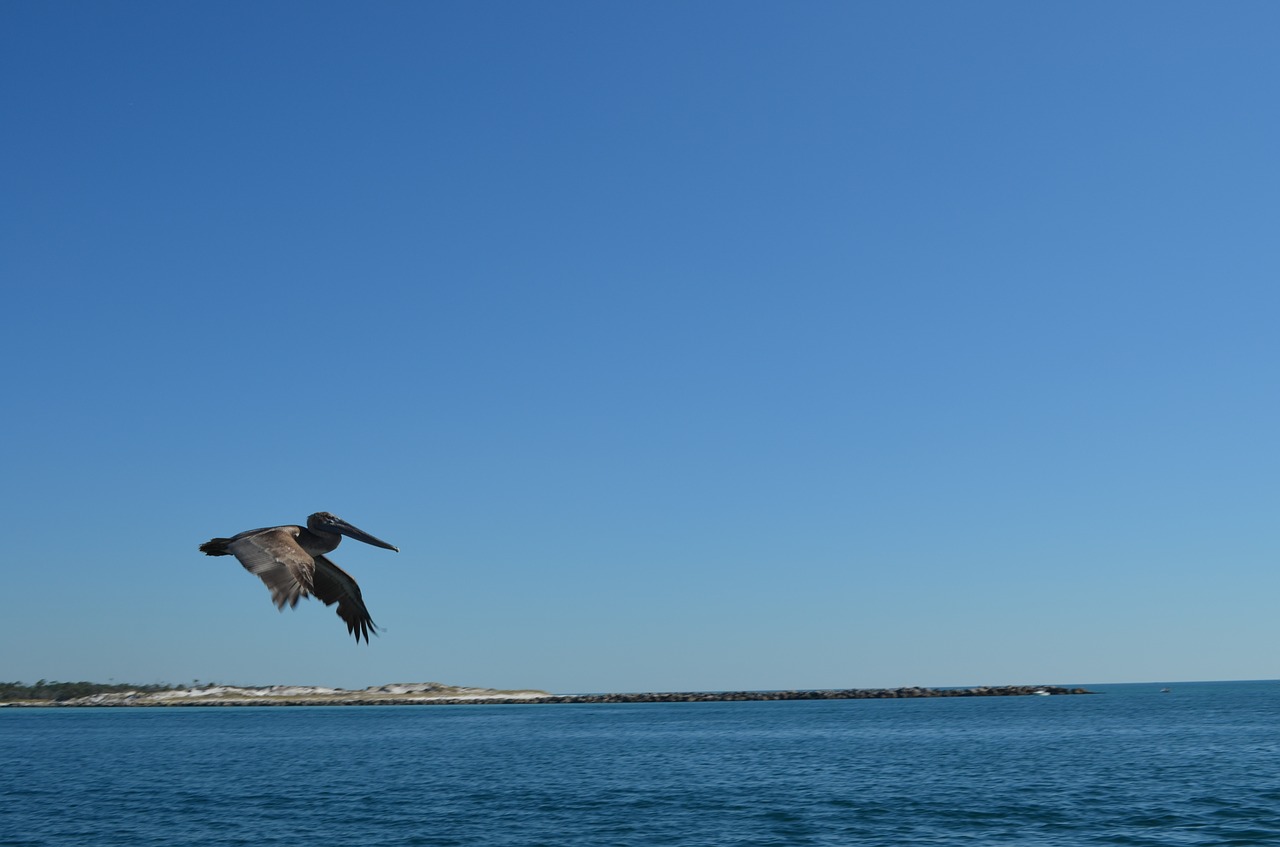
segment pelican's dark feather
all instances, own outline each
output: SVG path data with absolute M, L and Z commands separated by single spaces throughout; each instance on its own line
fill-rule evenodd
M 337 603 L 336 613 L 347 625 L 349 633 L 353 634 L 358 643 L 362 635 L 367 644 L 370 632 L 377 634 L 377 630 L 363 601 L 359 586 L 352 577 L 323 555 L 316 555 L 315 563 L 313 594 L 328 606 Z

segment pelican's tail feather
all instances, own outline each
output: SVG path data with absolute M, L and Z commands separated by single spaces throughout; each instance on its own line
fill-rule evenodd
M 200 545 L 199 550 L 210 556 L 220 556 L 231 555 L 227 547 L 231 540 L 228 538 L 214 538 L 204 544 Z

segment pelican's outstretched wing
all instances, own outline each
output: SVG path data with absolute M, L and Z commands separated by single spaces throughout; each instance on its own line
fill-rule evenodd
M 231 540 L 226 547 L 248 571 L 258 576 L 270 590 L 275 605 L 282 610 L 286 604 L 292 607 L 303 597 L 313 593 L 314 561 L 297 542 L 299 527 L 280 527 L 249 534 L 242 534 Z
M 358 643 L 362 637 L 368 643 L 370 631 L 377 635 L 377 630 L 364 603 L 359 586 L 352 577 L 323 555 L 316 555 L 314 559 L 313 587 L 311 593 L 327 605 L 337 604 L 337 614 L 347 625 L 349 633 L 353 634 Z

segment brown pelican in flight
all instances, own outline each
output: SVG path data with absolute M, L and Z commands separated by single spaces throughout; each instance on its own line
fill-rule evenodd
M 337 611 L 358 643 L 362 637 L 368 642 L 370 632 L 377 632 L 362 598 L 357 582 L 324 555 L 337 548 L 343 535 L 369 544 L 398 552 L 398 548 L 363 531 L 330 513 L 319 512 L 308 516 L 306 527 L 291 525 L 248 530 L 229 538 L 214 538 L 200 546 L 200 550 L 210 556 L 234 555 L 247 570 L 256 575 L 266 584 L 278 609 L 295 606 L 301 597 L 313 595 L 327 605 L 337 604 Z

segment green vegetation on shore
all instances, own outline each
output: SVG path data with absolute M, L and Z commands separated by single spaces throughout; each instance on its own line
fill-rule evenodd
M 47 681 L 42 679 L 30 685 L 19 682 L 0 682 L 0 701 L 22 701 L 31 700 L 59 702 L 104 693 L 120 693 L 132 691 L 147 692 L 167 691 L 181 689 L 183 685 L 159 684 L 98 683 L 84 681 L 72 682 Z

